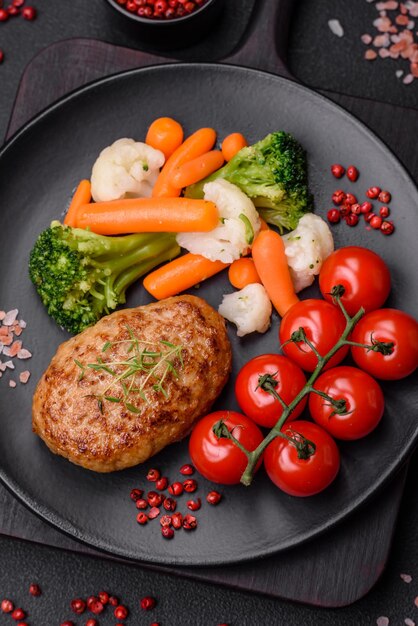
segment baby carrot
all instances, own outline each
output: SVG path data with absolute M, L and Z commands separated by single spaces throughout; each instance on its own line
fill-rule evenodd
M 179 197 L 181 189 L 175 187 L 172 181 L 173 173 L 183 164 L 194 159 L 211 150 L 216 140 L 216 134 L 214 130 L 210 128 L 201 128 L 186 139 L 173 153 L 165 163 L 158 177 L 153 189 L 152 197 Z
M 261 280 L 256 269 L 253 259 L 243 257 L 233 262 L 230 266 L 228 272 L 228 278 L 233 286 L 238 289 L 242 289 L 250 284 L 257 283 L 261 283 Z
M 76 225 L 76 220 L 78 211 L 81 205 L 89 204 L 91 200 L 91 185 L 89 180 L 82 180 L 79 184 L 72 198 L 70 205 L 68 209 L 64 220 L 64 224 L 73 227 Z
M 145 289 L 158 300 L 178 294 L 188 289 L 225 269 L 227 265 L 219 261 L 212 261 L 202 256 L 188 253 L 155 270 L 146 276 L 143 282 Z
M 238 152 L 244 147 L 249 146 L 244 136 L 240 133 L 233 133 L 224 138 L 221 148 L 225 160 L 230 161 L 235 155 Z
M 182 143 L 184 134 L 182 126 L 174 119 L 167 117 L 163 117 L 155 120 L 150 126 L 147 133 L 145 141 L 150 146 L 163 152 L 167 160 Z
M 252 249 L 252 255 L 256 269 L 267 292 L 274 306 L 280 315 L 282 316 L 299 300 L 295 293 L 288 266 L 286 257 L 284 244 L 281 237 L 274 230 L 266 230 L 260 232 L 254 242 Z
M 192 160 L 187 162 L 180 166 L 173 172 L 172 179 L 172 185 L 180 189 L 197 182 L 205 178 L 220 168 L 224 162 L 224 158 L 221 151 L 213 150 L 206 153 Z
M 181 232 L 210 231 L 218 225 L 219 218 L 217 206 L 209 201 L 184 198 L 135 198 L 104 202 L 99 202 L 80 206 L 77 216 L 77 227 L 86 229 L 87 228 L 98 234 L 113 235 L 140 232 Z

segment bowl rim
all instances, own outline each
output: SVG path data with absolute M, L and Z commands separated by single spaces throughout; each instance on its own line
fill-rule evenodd
M 192 12 L 183 16 L 167 19 L 160 19 L 144 17 L 140 16 L 135 13 L 127 11 L 124 6 L 119 4 L 116 0 L 106 0 L 107 3 L 122 15 L 140 24 L 152 25 L 159 27 L 166 27 L 172 24 L 177 24 L 184 23 L 192 19 L 199 14 L 203 13 L 209 7 L 219 0 L 208 0 L 201 6 Z

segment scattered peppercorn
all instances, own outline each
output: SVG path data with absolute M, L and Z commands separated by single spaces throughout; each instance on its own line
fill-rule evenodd
M 332 198 L 332 200 L 335 205 L 340 205 L 345 201 L 346 197 L 346 195 L 343 190 L 337 190 L 333 193 Z
M 391 194 L 387 191 L 381 191 L 378 196 L 378 200 L 384 204 L 386 204 L 390 203 L 391 199 Z
M 148 611 L 148 610 L 152 610 L 156 606 L 156 602 L 155 598 L 148 596 L 147 596 L 141 599 L 140 603 L 141 609 Z
M 346 174 L 348 179 L 352 182 L 358 181 L 357 180 L 359 176 L 359 172 L 357 168 L 355 166 L 351 165 L 348 168 L 347 166 L 347 170 Z
M 130 498 L 135 502 L 136 502 L 141 498 L 143 494 L 143 490 L 137 489 L 132 489 L 130 493 Z
M 182 494 L 184 489 L 183 484 L 180 482 L 175 482 L 169 486 L 168 490 L 171 495 L 178 496 Z
M 189 476 L 194 474 L 195 470 L 195 468 L 190 464 L 185 464 L 180 468 L 180 472 L 182 475 L 186 475 Z
M 387 218 L 390 214 L 390 209 L 386 206 L 382 206 L 379 211 L 380 216 L 383 218 Z
M 83 600 L 79 598 L 72 600 L 70 604 L 72 611 L 77 614 L 81 614 L 85 611 L 86 607 L 86 602 Z
M 201 499 L 199 498 L 196 500 L 188 500 L 186 504 L 186 505 L 189 510 L 196 511 L 200 509 L 201 507 Z
M 369 222 L 371 227 L 374 229 L 380 229 L 380 228 L 382 224 L 382 219 L 380 216 L 374 215 L 370 220 Z
M 162 477 L 156 481 L 156 488 L 161 491 L 166 489 L 168 485 L 168 478 L 166 477 Z
M 372 207 L 373 208 L 371 203 L 367 201 L 366 201 L 361 204 L 361 212 L 362 214 L 366 214 L 372 211 Z
M 163 507 L 168 511 L 173 512 L 176 510 L 177 504 L 176 500 L 173 498 L 166 498 L 163 503 Z
M 163 526 L 161 529 L 162 536 L 166 539 L 172 539 L 174 536 L 174 530 L 168 526 Z
M 99 592 L 98 597 L 99 601 L 104 605 L 107 605 L 109 602 L 109 594 L 106 592 L 102 592 Z
M 330 223 L 339 223 L 340 219 L 340 212 L 338 209 L 334 208 L 332 209 L 330 209 L 327 213 L 327 218 Z
M 214 491 L 209 492 L 207 496 L 206 497 L 207 502 L 212 505 L 216 505 L 221 501 L 222 497 L 222 496 L 219 492 L 212 490 Z
M 339 179 L 340 178 L 345 174 L 345 169 L 342 165 L 338 164 L 333 164 L 331 167 L 331 172 L 334 177 Z
M 32 583 L 29 588 L 29 592 L 32 596 L 37 597 L 39 597 L 42 593 L 40 586 L 38 584 Z
M 114 616 L 118 619 L 126 619 L 128 615 L 128 610 L 125 606 L 121 605 L 120 605 L 116 607 L 114 611 Z
M 26 614 L 24 610 L 20 608 L 17 608 L 12 611 L 11 616 L 14 620 L 18 621 L 24 619 L 26 616 Z
M 357 225 L 359 220 L 358 215 L 351 213 L 352 214 L 347 215 L 345 219 L 346 222 L 348 226 L 353 227 Z
M 194 530 L 197 526 L 197 521 L 196 517 L 188 514 L 187 513 L 184 517 L 183 522 L 183 528 L 186 530 Z
M 0 606 L 2 612 L 5 613 L 10 613 L 14 610 L 14 606 L 12 602 L 8 599 L 3 599 Z
M 150 469 L 147 474 L 146 478 L 148 481 L 155 482 L 160 478 L 160 473 L 158 469 Z
M 350 205 L 356 204 L 357 203 L 357 199 L 356 196 L 350 193 L 347 193 L 346 196 L 345 202 Z
M 381 232 L 385 235 L 390 235 L 394 232 L 395 228 L 392 222 L 387 221 L 383 221 L 380 227 Z
M 148 521 L 148 517 L 144 512 L 143 514 L 142 512 L 137 515 L 136 519 L 138 523 L 138 524 L 143 525 L 147 523 Z
M 373 186 L 374 187 L 370 187 L 366 192 L 366 196 L 371 199 L 375 199 L 378 198 L 379 194 L 380 194 L 381 190 L 379 187 Z
M 197 488 L 197 482 L 193 479 L 186 479 L 183 483 L 184 490 L 188 493 L 193 493 Z

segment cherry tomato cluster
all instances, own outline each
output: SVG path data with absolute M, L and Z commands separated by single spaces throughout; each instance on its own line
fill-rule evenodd
M 282 415 L 284 408 L 297 398 L 307 384 L 305 372 L 315 372 L 318 362 L 318 353 L 322 358 L 337 344 L 346 328 L 346 316 L 331 294 L 336 285 L 342 286 L 340 301 L 351 318 L 363 307 L 365 314 L 358 322 L 348 340 L 351 344 L 340 347 L 308 388 L 313 390 L 303 396 L 280 430 L 286 437 L 276 436 L 267 446 L 255 469 L 257 472 L 263 459 L 267 475 L 281 489 L 290 495 L 301 496 L 313 495 L 325 489 L 339 473 L 340 455 L 334 439 L 355 440 L 366 436 L 377 427 L 384 413 L 384 395 L 375 379 L 396 380 L 411 375 L 418 365 L 418 324 L 414 318 L 402 311 L 381 308 L 389 295 L 391 284 L 389 269 L 379 255 L 365 248 L 352 246 L 338 249 L 325 262 L 319 275 L 319 287 L 325 300 L 311 299 L 298 302 L 282 318 L 278 337 L 284 354 L 266 354 L 253 358 L 242 367 L 235 381 L 235 395 L 243 414 L 232 411 L 219 411 L 208 415 L 199 422 L 192 433 L 189 447 L 192 460 L 199 472 L 212 481 L 224 484 L 238 484 L 247 465 L 247 457 L 236 441 L 249 452 L 254 451 L 264 439 L 261 428 L 273 428 Z M 221 419 L 235 440 L 218 435 L 216 428 Z M 298 419 L 307 404 L 314 423 Z M 349 352 L 358 367 L 339 365 Z M 312 448 L 308 454 L 300 454 L 299 441 Z M 304 330 L 304 338 L 298 339 L 297 331 Z

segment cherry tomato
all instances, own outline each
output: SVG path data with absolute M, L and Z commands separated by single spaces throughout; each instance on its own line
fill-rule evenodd
M 357 347 L 352 347 L 352 356 L 359 367 L 377 378 L 385 380 L 397 380 L 405 377 L 414 372 L 418 365 L 418 323 L 413 317 L 401 311 L 393 309 L 382 309 L 366 314 L 356 325 L 352 334 L 351 340 L 358 343 L 370 345 L 374 342 L 394 342 L 394 348 L 392 354 L 384 355 L 378 352 Z
M 314 453 L 306 459 L 298 459 L 298 452 L 294 444 L 277 436 L 267 447 L 264 454 L 264 462 L 267 473 L 274 484 L 290 495 L 297 496 L 309 496 L 318 493 L 326 488 L 335 478 L 338 472 L 340 464 L 340 455 L 337 445 L 327 432 L 315 424 L 304 421 L 299 421 L 284 427 L 283 432 L 289 436 L 301 435 L 315 444 L 316 448 Z
M 274 426 L 284 411 L 280 402 L 269 393 L 258 386 L 260 375 L 271 374 L 274 379 L 278 383 L 275 390 L 282 398 L 287 405 L 298 395 L 306 383 L 305 375 L 297 365 L 284 356 L 273 354 L 266 354 L 254 358 L 245 364 L 238 374 L 235 385 L 235 392 L 238 403 L 243 412 L 261 426 L 270 428 Z M 305 397 L 290 415 L 288 421 L 294 420 L 301 414 L 307 403 L 307 397 Z
M 245 455 L 231 440 L 224 438 L 218 438 L 213 432 L 212 428 L 221 418 L 234 436 L 247 450 L 252 451 L 260 444 L 263 439 L 262 433 L 255 423 L 247 417 L 234 411 L 217 411 L 206 416 L 197 423 L 192 432 L 189 443 L 189 451 L 192 462 L 198 471 L 207 479 L 217 483 L 226 484 L 238 484 L 247 464 L 247 459 Z M 261 463 L 261 458 L 257 468 L 258 469 Z
M 327 302 L 318 299 L 309 299 L 297 303 L 286 313 L 281 322 L 279 334 L 281 346 L 291 337 L 292 333 L 302 327 L 308 340 L 315 346 L 321 356 L 325 356 L 340 338 L 346 326 L 345 318 L 338 308 Z M 303 369 L 307 371 L 313 371 L 317 364 L 317 357 L 308 345 L 302 342 L 289 343 L 283 347 L 283 352 Z M 330 360 L 324 368 L 329 369 L 342 361 L 350 348 L 344 345 Z
M 320 375 L 313 387 L 327 394 L 334 400 L 345 400 L 345 414 L 332 414 L 335 409 L 326 399 L 312 392 L 309 397 L 309 410 L 314 421 L 334 437 L 345 440 L 354 440 L 364 437 L 375 429 L 383 415 L 384 407 L 384 398 L 382 390 L 376 381 L 368 374 L 356 368 L 347 366 L 341 366 L 329 370 Z
M 338 249 L 325 260 L 319 275 L 319 284 L 322 295 L 325 299 L 332 303 L 331 289 L 337 285 L 342 285 L 345 289 L 345 294 L 340 298 L 348 313 L 352 316 L 362 307 L 368 312 L 376 309 L 382 306 L 389 295 L 391 284 L 390 272 L 386 264 L 380 256 L 368 249 L 355 246 L 349 246 Z

